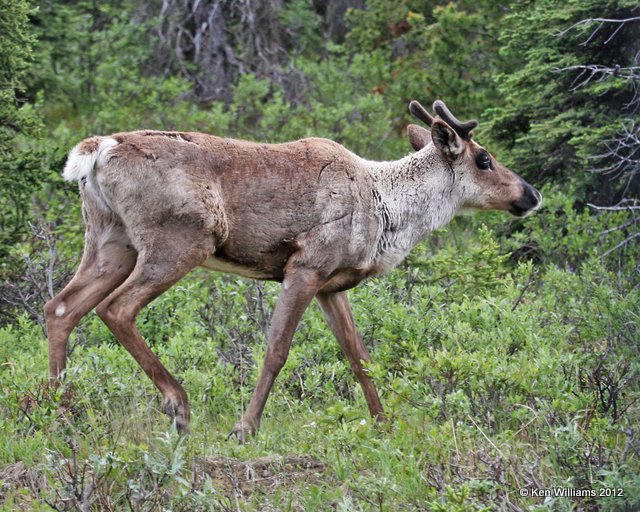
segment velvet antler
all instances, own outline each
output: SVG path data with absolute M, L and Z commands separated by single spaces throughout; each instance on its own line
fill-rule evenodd
M 477 120 L 473 120 L 462 122 L 459 120 L 452 114 L 443 101 L 439 100 L 436 100 L 433 105 L 433 109 L 437 115 L 453 128 L 463 140 L 470 140 L 472 136 L 472 131 L 478 124 Z
M 412 100 L 409 105 L 409 111 L 412 115 L 426 124 L 430 127 L 433 123 L 434 119 L 429 113 L 424 106 L 417 101 L 416 100 Z

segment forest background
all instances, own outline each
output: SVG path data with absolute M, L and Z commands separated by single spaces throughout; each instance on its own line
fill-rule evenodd
M 640 11 L 637 2 L 625 0 L 468 1 L 310 0 L 218 0 L 48 1 L 0 0 L 0 436 L 0 509 L 5 510 L 640 510 L 639 307 Z M 497 213 L 460 218 L 422 244 L 399 268 L 352 291 L 353 311 L 374 360 L 370 367 L 392 421 L 386 430 L 372 424 L 357 384 L 315 305 L 306 314 L 267 407 L 260 434 L 245 446 L 225 439 L 249 399 L 264 353 L 264 337 L 279 286 L 196 271 L 146 309 L 138 318 L 142 334 L 192 397 L 192 436 L 183 440 L 169 426 L 152 385 L 94 315 L 87 316 L 70 340 L 70 366 L 61 388 L 47 386 L 47 346 L 41 306 L 71 278 L 82 252 L 83 227 L 77 188 L 59 177 L 68 150 L 84 136 L 136 129 L 191 130 L 273 143 L 314 135 L 334 139 L 365 158 L 390 160 L 407 154 L 408 101 L 418 99 L 426 105 L 443 98 L 458 117 L 480 119 L 476 137 L 502 161 L 544 192 L 544 208 L 522 221 Z M 535 490 L 574 489 L 564 497 Z

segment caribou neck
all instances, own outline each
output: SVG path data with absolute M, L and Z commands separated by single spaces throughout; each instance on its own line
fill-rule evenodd
M 373 180 L 373 192 L 379 226 L 377 236 L 377 242 L 371 253 L 370 262 L 373 267 L 381 272 L 388 270 L 399 263 L 410 251 L 416 245 L 426 238 L 431 232 L 444 226 L 451 220 L 460 206 L 461 200 L 456 189 L 453 169 L 432 143 L 424 148 L 397 161 L 387 162 L 370 162 L 370 169 Z

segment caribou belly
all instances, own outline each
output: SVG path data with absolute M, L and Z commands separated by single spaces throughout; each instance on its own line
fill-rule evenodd
M 277 277 L 256 269 L 248 267 L 226 259 L 210 257 L 205 261 L 200 266 L 209 270 L 230 274 L 238 275 L 249 278 L 265 280 L 277 279 Z

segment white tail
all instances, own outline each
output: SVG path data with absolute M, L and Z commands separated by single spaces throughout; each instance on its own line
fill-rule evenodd
M 80 143 L 73 148 L 70 153 L 63 172 L 63 178 L 67 181 L 76 181 L 84 177 L 89 176 L 96 166 L 100 166 L 105 164 L 109 149 L 119 143 L 111 137 L 95 137 L 87 140 Z M 89 140 L 94 147 L 87 152 L 87 150 Z

